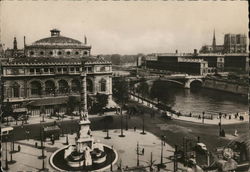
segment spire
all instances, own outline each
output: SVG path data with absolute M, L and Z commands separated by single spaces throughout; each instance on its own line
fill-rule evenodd
M 87 38 L 85 34 L 84 36 L 84 43 L 86 46 L 87 42 Z
M 216 50 L 216 41 L 215 34 L 215 30 L 214 28 L 213 36 L 213 40 L 212 45 L 214 53 Z
M 17 50 L 17 41 L 15 36 L 14 38 L 13 45 L 13 49 L 16 50 Z

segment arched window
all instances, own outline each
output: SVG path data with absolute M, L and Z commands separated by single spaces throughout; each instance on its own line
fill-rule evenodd
M 79 92 L 81 88 L 80 83 L 80 81 L 76 79 L 74 79 L 74 81 L 73 79 L 71 83 L 72 85 L 72 91 L 75 92 Z
M 50 51 L 49 54 L 52 55 L 53 55 L 53 51 Z
M 89 92 L 93 92 L 93 84 L 91 80 L 89 79 L 87 79 L 87 91 Z
M 84 51 L 84 55 L 88 55 L 88 51 Z
M 34 55 L 34 52 L 32 51 L 30 51 L 30 55 Z
M 58 55 L 61 55 L 63 53 L 60 51 L 58 51 Z
M 77 51 L 76 50 L 75 55 L 78 55 L 80 53 Z
M 13 97 L 20 97 L 20 85 L 19 84 L 15 82 L 12 87 Z
M 44 55 L 44 52 L 42 51 L 41 50 L 40 55 Z
M 67 51 L 67 55 L 70 55 L 70 51 Z
M 99 81 L 100 89 L 100 91 L 103 92 L 107 91 L 106 90 L 106 80 L 102 79 Z
M 55 92 L 55 85 L 53 81 L 49 80 L 45 82 L 45 90 L 46 94 L 54 94 Z
M 69 89 L 69 87 L 67 81 L 63 80 L 61 80 L 58 82 L 59 86 L 59 93 L 68 93 Z
M 42 88 L 41 90 L 42 86 L 41 88 L 41 83 L 37 81 L 32 81 L 30 85 L 31 91 L 31 95 L 41 95 L 41 92 Z

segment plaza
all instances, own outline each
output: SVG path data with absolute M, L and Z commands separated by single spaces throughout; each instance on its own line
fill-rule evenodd
M 103 143 L 112 147 L 117 150 L 119 157 L 117 161 L 116 165 L 112 165 L 115 172 L 120 165 L 124 169 L 138 166 L 137 165 L 137 143 L 138 143 L 140 150 L 144 149 L 144 153 L 139 156 L 139 166 L 142 167 L 144 166 L 149 168 L 151 155 L 152 152 L 152 156 L 153 160 L 155 166 L 161 162 L 161 152 L 162 140 L 161 140 L 151 133 L 146 131 L 145 135 L 141 135 L 141 130 L 135 130 L 131 129 L 125 132 L 125 137 L 119 137 L 120 131 L 118 130 L 110 130 L 109 135 L 112 139 L 105 139 L 107 133 L 103 131 L 92 131 L 93 136 L 97 140 Z M 21 151 L 13 154 L 12 158 L 17 162 L 13 164 L 9 164 L 10 171 L 34 171 L 41 170 L 43 166 L 43 160 L 38 158 L 41 154 L 41 150 L 35 147 L 36 143 L 41 144 L 36 140 L 30 139 L 28 140 L 22 140 L 15 142 L 15 150 L 17 150 L 17 145 L 21 145 Z M 45 151 L 44 167 L 49 171 L 54 171 L 55 169 L 51 166 L 49 161 L 51 156 L 53 152 L 62 147 L 66 146 L 66 137 L 60 137 L 60 139 L 55 141 L 54 146 L 50 140 L 44 141 Z M 165 171 L 173 171 L 173 162 L 169 158 L 173 156 L 174 148 L 164 142 L 163 149 L 163 160 L 166 165 Z M 76 134 L 67 134 L 68 138 L 69 144 L 74 144 Z M 2 164 L 5 164 L 5 153 L 6 149 L 5 144 L 3 144 L 2 151 Z M 10 151 L 10 144 L 9 142 L 7 150 Z M 183 168 L 183 165 L 179 163 L 179 168 Z M 110 166 L 109 168 L 104 171 L 110 171 Z M 10 161 L 10 156 L 8 153 L 8 158 Z

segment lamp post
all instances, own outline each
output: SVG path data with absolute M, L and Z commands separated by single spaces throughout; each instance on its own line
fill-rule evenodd
M 220 111 L 219 116 L 220 121 L 219 124 L 219 136 L 221 136 L 221 129 L 222 131 L 221 127 L 221 123 L 222 113 Z
M 174 167 L 173 171 L 176 172 L 177 172 L 178 166 L 177 155 L 178 157 L 177 151 L 178 153 L 178 147 L 179 146 L 175 145 L 174 159 Z
M 119 137 L 125 137 L 125 135 L 123 133 L 123 121 L 122 108 L 120 109 L 121 121 L 121 135 L 120 133 Z
M 5 157 L 6 155 L 5 160 L 5 170 L 8 170 L 9 169 L 8 164 L 8 157 L 7 144 L 7 137 L 6 135 L 6 139 L 5 146 L 6 152 L 4 153 L 6 153 Z
M 164 144 L 165 140 L 165 136 L 161 136 L 161 154 L 159 167 L 161 168 L 165 168 L 166 166 L 167 165 L 163 164 L 163 147 L 165 143 Z
M 204 118 L 205 112 L 202 112 L 202 122 L 204 125 Z
M 128 130 L 128 114 L 126 114 L 126 130 Z
M 140 133 L 144 135 L 146 134 L 145 131 L 145 122 L 143 121 L 145 121 L 144 117 L 144 113 L 142 112 L 143 113 L 142 116 L 143 116 L 142 121 L 142 127 L 143 131 Z
M 137 166 L 139 166 L 139 143 L 137 141 L 136 155 L 137 153 Z

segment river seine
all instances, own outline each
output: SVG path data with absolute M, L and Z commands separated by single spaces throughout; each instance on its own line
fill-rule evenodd
M 203 111 L 206 114 L 218 115 L 219 113 L 220 112 L 224 114 L 234 114 L 238 112 L 248 112 L 248 103 L 247 96 L 242 96 L 229 93 L 210 89 L 202 88 L 196 88 L 186 89 L 178 87 L 175 85 L 170 84 L 169 86 L 168 84 L 168 95 L 169 95 L 166 103 L 171 106 L 175 110 L 185 114 L 190 114 L 188 113 L 192 112 L 192 114 L 201 114 Z

